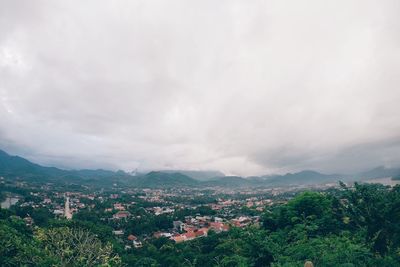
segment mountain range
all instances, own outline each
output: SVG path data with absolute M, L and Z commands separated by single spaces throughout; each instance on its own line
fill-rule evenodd
M 36 164 L 18 156 L 12 156 L 4 151 L 0 150 L 0 176 L 11 178 L 22 178 L 30 181 L 72 183 L 83 184 L 89 184 L 101 186 L 108 186 L 117 183 L 121 183 L 135 187 L 146 188 L 190 187 L 228 187 L 232 188 L 245 187 L 276 186 L 301 185 L 321 184 L 340 181 L 352 181 L 370 179 L 384 177 L 400 177 L 400 169 L 379 167 L 366 172 L 351 175 L 329 174 L 324 174 L 311 170 L 307 170 L 295 173 L 289 173 L 282 175 L 274 175 L 256 176 L 244 178 L 237 176 L 226 176 L 222 173 L 217 171 L 194 171 L 180 170 L 154 171 L 144 174 L 132 175 L 123 171 L 113 171 L 100 169 L 94 170 L 66 170 L 53 167 L 47 167 Z

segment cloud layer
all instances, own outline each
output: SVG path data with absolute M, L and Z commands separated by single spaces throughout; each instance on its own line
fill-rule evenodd
M 330 3 L 318 1 L 185 1 L 148 1 L 19 1 L 0 1 L 0 146 L 12 153 L 17 153 L 41 163 L 70 168 L 97 167 L 131 169 L 217 169 L 230 174 L 249 175 L 310 169 L 331 172 L 352 172 L 379 165 L 396 166 L 400 163 L 400 30 L 400 1 L 334 1 Z

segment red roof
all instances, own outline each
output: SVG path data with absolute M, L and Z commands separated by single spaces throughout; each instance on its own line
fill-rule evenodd
M 205 232 L 203 230 L 199 230 L 195 232 L 196 237 L 203 236 L 205 235 Z
M 197 235 L 193 232 L 188 232 L 183 235 L 187 236 L 185 237 L 189 239 L 197 237 L 195 236 Z
M 213 228 L 222 228 L 223 227 L 223 223 L 219 222 L 210 222 L 210 227 Z
M 129 235 L 128 238 L 128 240 L 132 241 L 137 240 L 137 237 L 133 235 Z
M 227 225 L 223 223 L 219 222 L 210 222 L 210 228 L 211 228 L 218 231 L 228 231 L 229 229 L 229 225 Z
M 128 211 L 120 211 L 113 215 L 114 218 L 125 218 L 131 215 L 130 214 Z
M 177 243 L 184 241 L 185 241 L 186 237 L 183 235 L 177 235 L 171 238 Z

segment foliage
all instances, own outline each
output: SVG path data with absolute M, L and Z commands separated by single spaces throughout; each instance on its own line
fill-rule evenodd
M 74 229 L 66 227 L 60 227 L 62 228 L 42 229 L 38 229 L 35 235 L 36 239 L 40 241 L 45 251 L 59 262 L 60 266 L 115 266 L 120 264 L 120 258 L 116 255 L 113 254 L 112 246 L 109 244 L 103 245 L 100 240 L 88 231 L 81 229 Z
M 48 266 L 55 261 L 42 250 L 38 248 L 38 243 L 33 239 L 29 229 L 27 229 L 24 222 L 20 219 L 11 217 L 7 220 L 0 220 L 0 266 Z
M 133 216 L 128 220 L 104 221 L 104 207 L 111 204 L 101 206 L 101 210 L 82 210 L 72 221 L 48 219 L 46 213 L 37 208 L 38 214 L 34 219 L 39 221 L 35 229 L 28 228 L 22 219 L 14 215 L 24 216 L 29 213 L 32 217 L 36 211 L 17 208 L 5 211 L 0 209 L 0 266 L 116 266 L 120 265 L 145 267 L 188 266 L 239 266 L 272 267 L 304 266 L 304 261 L 312 261 L 315 267 L 342 266 L 400 266 L 400 189 L 400 185 L 393 188 L 380 185 L 356 184 L 350 188 L 343 185 L 340 189 L 323 192 L 303 192 L 296 195 L 285 204 L 274 205 L 266 208 L 262 218 L 262 227 L 231 228 L 228 232 L 217 233 L 209 231 L 208 236 L 177 244 L 166 238 L 153 239 L 150 234 L 155 231 L 171 228 L 172 221 L 188 215 L 205 214 L 210 215 L 213 211 L 206 206 L 200 206 L 196 209 L 187 209 L 177 210 L 174 214 L 154 216 L 138 205 L 128 208 Z M 123 250 L 127 234 L 136 234 L 143 242 L 143 247 L 138 249 Z M 112 229 L 126 229 L 125 236 L 120 240 L 112 234 Z M 252 213 L 253 209 L 238 209 L 238 212 Z

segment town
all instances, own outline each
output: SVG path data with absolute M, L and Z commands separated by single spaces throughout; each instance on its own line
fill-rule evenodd
M 25 257 L 24 247 L 17 247 L 21 242 L 29 245 L 28 255 L 32 255 L 41 260 L 36 266 L 45 266 L 50 261 L 68 262 L 70 257 L 67 253 L 75 251 L 74 258 L 96 263 L 87 266 L 99 266 L 98 262 L 116 266 L 269 266 L 274 262 L 290 263 L 286 266 L 298 266 L 309 258 L 313 250 L 318 252 L 312 256 L 313 263 L 323 259 L 327 263 L 320 266 L 336 266 L 332 263 L 362 262 L 375 263 L 389 252 L 368 246 L 347 235 L 356 229 L 358 235 L 365 234 L 365 240 L 377 232 L 369 234 L 363 230 L 371 224 L 374 228 L 382 211 L 389 224 L 380 227 L 391 227 L 398 217 L 391 214 L 398 202 L 399 189 L 398 180 L 389 180 L 387 185 L 364 182 L 360 184 L 339 182 L 308 186 L 267 187 L 187 187 L 183 186 L 159 188 L 137 187 L 117 182 L 108 188 L 82 180 L 78 183 L 69 181 L 43 181 L 17 177 L 0 177 L 1 201 L 0 217 L 4 247 L 12 249 L 3 253 L 5 261 L 13 259 L 29 263 L 31 257 Z M 375 220 L 369 223 L 363 219 L 372 208 Z M 397 266 L 397 260 L 384 256 L 390 264 L 385 266 Z M 349 258 L 341 257 L 350 248 L 342 245 L 351 242 Z M 281 256 L 294 250 L 298 250 L 299 256 Z M 334 253 L 334 257 L 324 257 L 325 250 Z M 360 251 L 367 257 L 361 259 L 357 256 Z M 398 237 L 385 236 L 388 242 Z M 93 251 L 97 251 L 98 259 L 91 256 Z M 18 256 L 12 256 L 12 251 L 18 251 Z M 368 251 L 375 251 L 381 254 L 373 254 Z M 387 204 L 388 208 L 377 208 Z M 34 250 L 38 243 L 40 250 Z M 79 261 L 73 266 L 80 266 Z
M 88 221 L 106 226 L 112 233 L 116 241 L 127 250 L 141 248 L 143 243 L 151 239 L 167 238 L 177 243 L 183 242 L 207 236 L 209 232 L 220 233 L 228 230 L 233 227 L 242 228 L 250 226 L 259 227 L 260 218 L 266 207 L 275 205 L 284 204 L 303 188 L 243 188 L 239 189 L 219 188 L 174 188 L 158 189 L 119 187 L 116 183 L 112 189 L 98 188 L 94 189 L 83 185 L 73 185 L 74 191 L 57 184 L 47 183 L 39 184 L 16 180 L 7 180 L 1 177 L 0 182 L 4 192 L 6 192 L 2 205 L 8 208 L 12 206 L 28 226 L 45 224 L 50 220 L 79 220 Z M 328 184 L 314 189 L 334 188 L 335 184 Z

